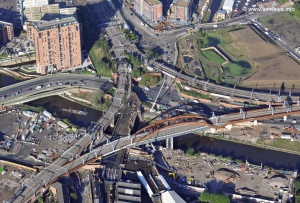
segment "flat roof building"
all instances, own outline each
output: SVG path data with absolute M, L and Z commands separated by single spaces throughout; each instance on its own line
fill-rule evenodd
M 49 4 L 51 5 L 47 5 L 30 7 L 25 8 L 24 13 L 24 20 L 27 21 L 36 21 L 43 20 L 47 21 L 56 19 L 57 18 L 63 18 L 72 16 L 76 16 L 76 7 L 74 7 L 64 8 L 60 9 L 59 4 Z
M 234 3 L 234 0 L 225 0 L 222 8 L 224 9 L 222 10 L 225 10 L 229 12 L 232 12 Z
M 162 20 L 162 16 L 163 8 L 162 2 L 161 2 L 157 0 L 134 0 L 134 8 L 137 13 L 141 16 L 145 18 L 150 23 L 152 23 Z
M 188 21 L 192 14 L 194 5 L 194 0 L 175 0 L 171 6 L 171 12 L 170 16 L 173 21 L 184 22 L 184 23 Z
M 38 6 L 49 5 L 49 1 L 47 0 L 24 0 L 23 3 L 23 8 L 33 7 Z
M 41 74 L 47 74 L 48 72 L 59 71 L 65 69 L 74 68 L 78 67 L 82 65 L 81 44 L 81 36 L 80 25 L 75 17 L 66 17 L 68 18 L 59 19 L 43 22 L 29 22 L 27 26 L 27 38 L 30 42 L 34 44 L 36 53 L 36 71 Z
M 0 21 L 0 44 L 4 45 L 10 41 L 14 38 L 14 32 L 13 25 L 12 23 L 8 23 L 3 21 Z

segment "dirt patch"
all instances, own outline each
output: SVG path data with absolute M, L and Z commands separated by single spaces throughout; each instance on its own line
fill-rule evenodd
M 271 43 L 264 40 L 258 35 L 249 27 L 246 28 L 235 31 L 229 33 L 233 40 L 232 45 L 233 47 L 246 50 L 249 59 L 253 62 L 254 66 L 254 74 L 249 78 L 242 83 L 243 86 L 252 87 L 265 88 L 274 88 L 274 82 L 275 84 L 275 88 L 279 88 L 284 81 L 286 87 L 290 88 L 293 86 L 300 89 L 300 73 L 299 71 L 300 65 L 292 59 L 281 49 L 276 45 Z

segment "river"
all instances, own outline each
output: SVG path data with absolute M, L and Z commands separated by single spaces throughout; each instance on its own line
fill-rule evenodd
M 216 155 L 221 155 L 224 157 L 230 156 L 234 159 L 240 159 L 244 161 L 247 159 L 250 163 L 258 165 L 263 164 L 274 168 L 294 170 L 296 168 L 300 169 L 300 156 L 276 151 L 268 150 L 240 144 L 228 141 L 220 140 L 194 134 L 190 134 L 180 137 L 174 138 L 174 148 L 180 148 L 184 150 L 190 147 L 194 147 L 195 151 L 199 151 L 208 153 L 212 153 Z M 81 127 L 88 127 L 92 121 L 96 122 L 102 115 L 102 112 L 91 108 L 86 108 L 81 105 L 58 96 L 54 96 L 50 97 L 44 98 L 30 102 L 29 105 L 38 106 L 43 106 L 46 110 L 60 118 L 68 118 L 72 123 Z M 20 81 L 8 76 L 0 73 L 0 87 L 6 86 Z M 64 108 L 70 108 L 78 110 L 85 110 L 88 112 L 87 116 L 79 115 L 63 111 L 60 110 Z
M 179 148 L 185 150 L 190 147 L 194 147 L 195 152 L 201 151 L 202 152 L 211 153 L 217 155 L 221 155 L 225 157 L 231 156 L 233 160 L 238 159 L 245 161 L 247 159 L 248 162 L 252 164 L 259 165 L 261 164 L 265 165 L 273 167 L 271 168 L 289 170 L 300 169 L 300 156 L 298 155 L 290 154 L 277 151 L 269 150 L 264 149 L 232 142 L 228 141 L 220 140 L 204 136 L 194 134 L 190 134 L 180 137 L 174 138 L 174 149 Z
M 70 120 L 70 122 L 80 127 L 88 127 L 91 123 L 92 121 L 95 122 L 102 116 L 102 112 L 98 110 L 96 110 L 92 108 L 87 108 L 79 104 L 63 98 L 59 96 L 50 96 L 52 97 L 48 97 L 29 102 L 29 105 L 38 107 L 41 106 L 48 111 L 57 117 L 61 119 L 62 119 L 66 118 Z M 73 109 L 78 110 L 87 111 L 87 115 L 85 116 L 67 112 L 66 111 L 62 111 L 63 108 L 69 109 Z
M 0 87 L 2 87 L 10 85 L 21 81 L 22 80 L 18 80 L 10 76 L 4 74 L 0 74 Z

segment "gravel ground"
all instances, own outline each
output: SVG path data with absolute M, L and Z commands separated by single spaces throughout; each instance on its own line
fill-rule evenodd
M 260 174 L 257 166 L 251 169 L 253 173 L 249 173 L 252 175 L 247 175 L 245 170 L 241 170 L 241 168 L 237 167 L 229 166 L 227 160 L 225 160 L 203 154 L 201 154 L 199 158 L 184 155 L 183 153 L 178 150 L 173 151 L 173 150 L 164 149 L 162 153 L 165 158 L 166 162 L 172 167 L 176 168 L 178 175 L 187 179 L 194 175 L 196 181 L 201 188 L 204 184 L 207 186 L 210 192 L 223 192 L 238 193 L 251 196 L 255 195 L 263 197 L 272 198 L 274 197 L 274 192 L 278 192 L 278 190 L 271 188 L 268 184 L 264 179 L 265 174 Z M 166 177 L 167 181 L 173 186 L 170 186 L 180 193 L 190 193 L 191 196 L 196 196 L 198 193 L 190 189 L 185 189 L 185 187 L 175 186 L 174 182 L 172 177 Z M 235 177 L 232 180 L 226 183 L 226 180 L 231 177 Z M 272 172 L 266 176 L 270 177 L 276 174 Z M 209 176 L 212 171 L 214 172 L 214 176 Z M 184 180 L 181 184 L 188 184 Z

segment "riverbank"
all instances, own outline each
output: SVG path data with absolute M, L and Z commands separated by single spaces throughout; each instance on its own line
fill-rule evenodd
M 34 77 L 30 76 L 25 76 L 21 74 L 14 71 L 8 70 L 10 69 L 2 68 L 4 69 L 0 69 L 0 73 L 8 76 L 12 77 L 17 80 L 24 80 L 31 79 Z
M 280 152 L 284 152 L 286 153 L 298 155 L 300 156 L 300 152 L 287 149 L 274 147 L 272 146 L 256 143 L 231 137 L 226 138 L 222 136 L 215 134 L 211 134 L 207 133 L 209 134 L 204 134 L 204 136 L 208 136 L 208 137 L 217 139 L 221 140 L 228 141 L 240 144 L 252 146 L 268 150 L 272 150 Z M 203 134 L 198 133 L 194 133 L 201 136 L 203 136 Z
M 297 152 L 288 151 L 284 151 L 280 149 L 267 148 L 263 146 L 232 139 L 226 139 L 222 137 L 216 136 L 209 136 L 196 133 L 174 138 L 174 149 L 181 149 L 185 151 L 189 149 L 189 148 L 193 148 L 195 153 L 204 152 L 202 153 L 212 154 L 217 157 L 227 158 L 231 160 L 238 160 L 243 163 L 247 162 L 256 165 L 261 165 L 265 167 L 270 168 L 281 170 L 294 170 L 300 168 L 300 157 Z

